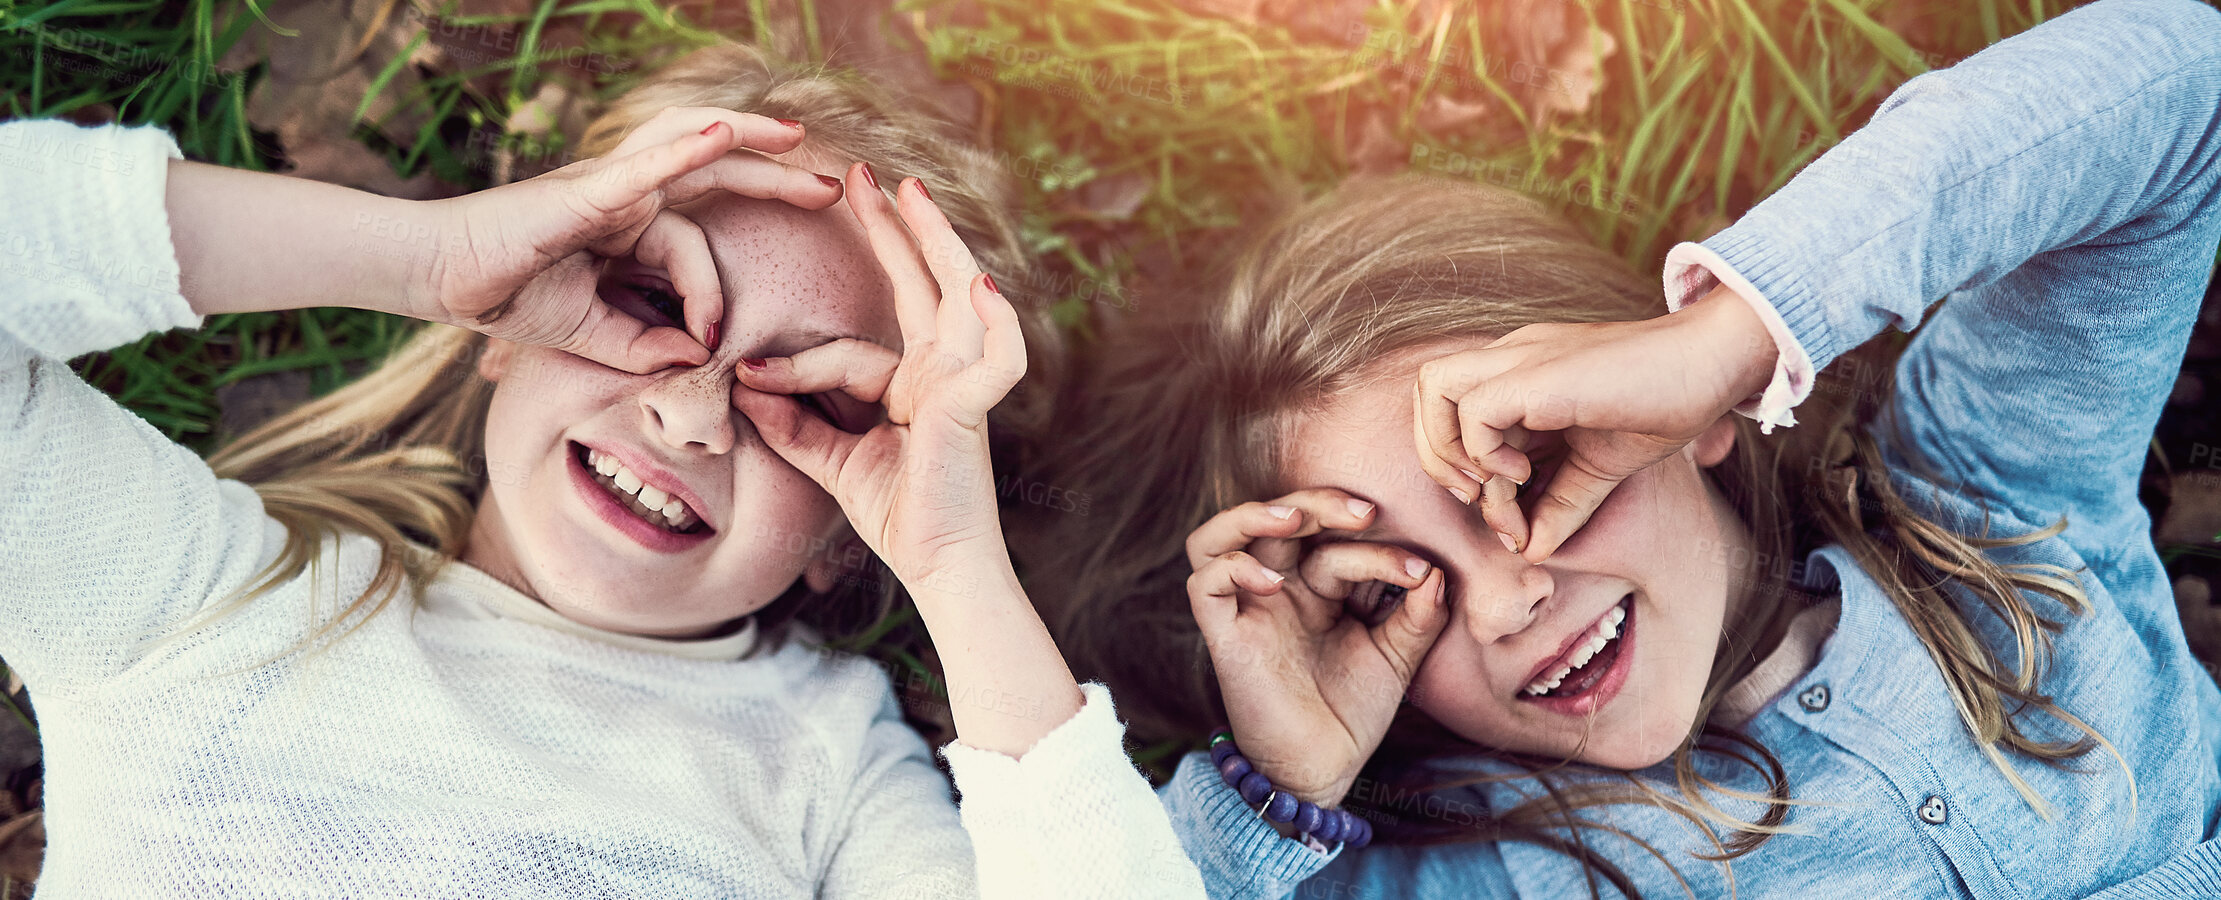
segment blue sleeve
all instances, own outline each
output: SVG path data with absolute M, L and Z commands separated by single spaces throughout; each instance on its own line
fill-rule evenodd
M 1184 756 L 1173 777 L 1157 791 L 1189 859 L 1201 870 L 1211 900 L 1277 900 L 1295 895 L 1300 884 L 1327 866 L 1341 850 L 1323 855 L 1281 835 L 1221 781 L 1207 754 L 1196 752 Z
M 1973 493 L 1999 511 L 2037 528 L 2068 516 L 2067 541 L 2097 568 L 2143 538 L 2144 514 L 2134 495 L 2142 459 L 2212 270 L 2219 226 L 2215 183 L 2221 178 L 2221 12 L 2193 0 L 2101 0 L 1994 46 L 1951 68 L 1914 78 L 1888 99 L 1870 122 L 1725 231 L 1704 242 L 1771 301 L 1818 368 L 1887 327 L 1910 330 L 1936 300 L 1947 297 L 1899 362 L 1893 412 L 1909 449 L 1943 484 Z

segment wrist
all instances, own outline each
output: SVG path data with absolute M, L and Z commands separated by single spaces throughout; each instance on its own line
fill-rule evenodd
M 1748 300 L 1724 284 L 1684 307 L 1679 315 L 1691 316 L 1691 326 L 1698 328 L 1708 353 L 1723 366 L 1725 400 L 1730 406 L 1758 394 L 1772 381 L 1780 352 L 1764 321 Z

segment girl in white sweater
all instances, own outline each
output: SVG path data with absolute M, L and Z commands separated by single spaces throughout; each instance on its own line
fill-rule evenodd
M 724 46 L 689 59 L 623 98 L 586 138 L 593 158 L 528 181 L 443 202 L 400 201 L 301 180 L 186 163 L 161 131 L 26 121 L 0 127 L 0 654 L 37 697 L 45 746 L 49 850 L 39 888 L 43 897 L 1200 897 L 1202 885 L 1147 784 L 1126 759 L 1108 694 L 1075 683 L 1012 574 L 997 516 L 986 423 L 1028 365 L 1020 317 L 965 245 L 990 244 L 989 262 L 1013 262 L 1006 217 L 964 184 L 942 136 L 852 81 L 778 73 L 746 50 Z M 373 308 L 431 321 L 379 371 L 238 441 L 207 464 L 78 379 L 63 360 L 223 313 L 314 306 Z M 828 615 L 885 593 L 858 541 L 906 587 L 940 651 L 959 740 L 942 748 L 964 799 L 961 811 L 875 666 L 810 646 Z

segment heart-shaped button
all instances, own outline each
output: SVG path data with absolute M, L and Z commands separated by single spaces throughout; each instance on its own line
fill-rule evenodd
M 1930 795 L 1926 799 L 1923 805 L 1918 809 L 1917 813 L 1922 820 L 1930 824 L 1942 824 L 1947 821 L 1948 811 L 1945 803 L 1940 796 Z
M 1824 710 L 1828 707 L 1830 700 L 1830 693 L 1826 683 L 1816 683 L 1798 694 L 1798 700 L 1801 706 L 1811 712 L 1819 712 Z

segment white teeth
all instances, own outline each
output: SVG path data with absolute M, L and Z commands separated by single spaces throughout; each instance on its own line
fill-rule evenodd
M 1619 635 L 1619 626 L 1625 618 L 1624 607 L 1615 606 L 1602 617 L 1586 639 L 1572 650 L 1561 665 L 1548 675 L 1530 683 L 1522 690 L 1529 695 L 1540 695 L 1556 689 L 1571 672 L 1584 666 Z
M 636 511 L 645 517 L 659 513 L 672 530 L 690 527 L 697 521 L 683 501 L 659 488 L 645 484 L 639 476 L 618 462 L 614 456 L 589 448 L 587 459 L 590 469 L 604 477 L 629 500 L 635 501 Z

